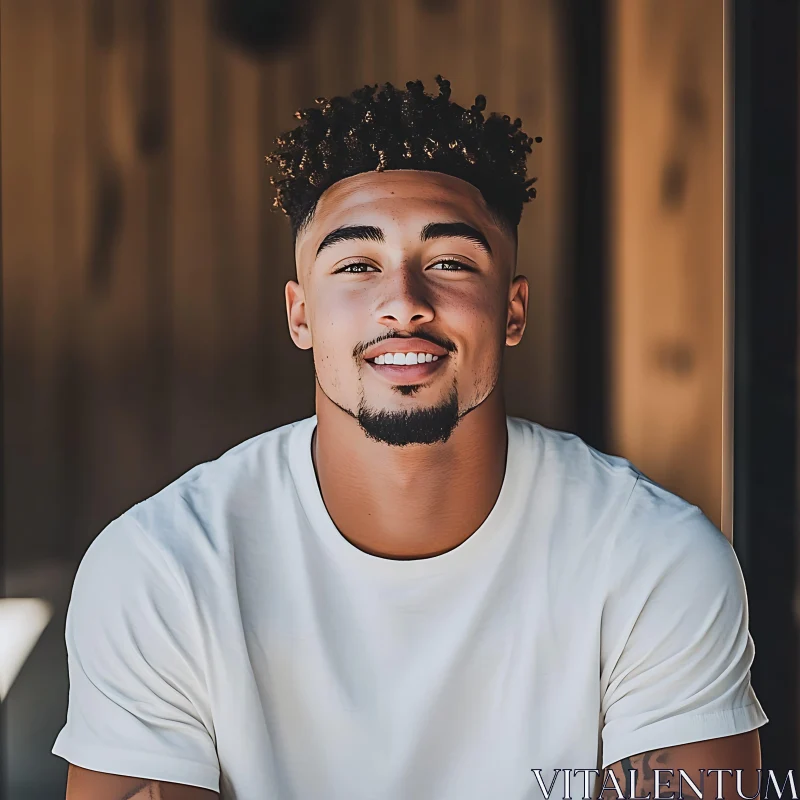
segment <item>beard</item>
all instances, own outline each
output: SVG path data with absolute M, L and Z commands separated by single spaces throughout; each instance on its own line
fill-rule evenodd
M 457 387 L 454 385 L 450 393 L 442 403 L 432 407 L 398 411 L 376 410 L 368 408 L 362 398 L 355 416 L 361 428 L 369 438 L 393 446 L 405 446 L 415 444 L 432 444 L 447 441 L 460 420 Z

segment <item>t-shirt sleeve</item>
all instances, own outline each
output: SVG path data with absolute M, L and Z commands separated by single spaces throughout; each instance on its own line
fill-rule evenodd
M 67 615 L 65 632 L 70 686 L 67 719 L 51 751 L 73 764 L 91 770 L 198 786 L 219 791 L 219 769 L 207 692 L 202 667 L 200 633 L 197 615 L 179 572 L 164 549 L 127 514 L 110 523 L 88 548 L 77 571 Z
M 749 633 L 747 597 L 743 575 L 733 547 L 701 511 L 640 476 L 635 487 L 606 568 L 610 587 L 603 610 L 601 644 L 601 690 L 602 768 L 626 757 L 662 748 L 743 733 L 768 722 L 750 683 L 750 668 L 754 658 L 754 642 Z

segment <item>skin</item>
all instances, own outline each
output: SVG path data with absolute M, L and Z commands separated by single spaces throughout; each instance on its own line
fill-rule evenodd
M 478 190 L 462 180 L 438 173 L 403 170 L 358 174 L 335 184 L 321 197 L 311 222 L 299 235 L 295 247 L 298 279 L 286 285 L 287 313 L 292 340 L 302 349 L 314 348 L 317 424 L 313 455 L 321 492 L 331 518 L 344 537 L 367 553 L 390 558 L 416 558 L 440 554 L 459 545 L 482 524 L 497 499 L 504 476 L 507 440 L 504 399 L 500 387 L 503 347 L 517 345 L 525 328 L 529 284 L 524 276 L 514 276 L 516 249 L 514 237 L 491 214 Z M 389 334 L 405 337 L 424 332 L 453 343 L 458 351 L 447 354 L 440 369 L 411 396 L 405 395 L 352 353 L 356 346 Z M 460 413 L 465 413 L 448 442 L 394 447 L 368 438 L 352 416 L 362 396 L 372 408 L 394 411 L 434 406 L 447 398 L 457 377 Z M 428 223 L 464 222 L 483 233 L 492 251 L 488 253 L 475 242 L 453 236 L 421 242 L 420 233 Z M 370 225 L 384 231 L 384 241 L 343 241 L 316 253 L 329 232 L 348 225 Z M 369 271 L 353 274 L 337 271 L 354 263 L 369 264 Z M 468 270 L 442 269 L 444 259 L 461 262 Z M 387 514 L 387 498 L 394 498 Z
M 624 797 L 656 797 L 656 778 L 654 770 L 673 770 L 673 775 L 664 772 L 660 773 L 660 796 L 663 800 L 673 794 L 677 800 L 680 792 L 685 800 L 701 797 L 708 800 L 721 796 L 725 798 L 738 798 L 735 770 L 742 770 L 741 792 L 749 797 L 755 795 L 759 787 L 757 770 L 761 768 L 760 741 L 758 731 L 754 731 L 727 737 L 680 745 L 635 755 L 612 764 L 609 768 L 617 778 Z M 603 777 L 607 788 L 601 795 L 606 800 L 613 800 L 619 796 L 611 780 Z M 684 778 L 679 785 L 679 769 L 684 770 L 685 774 L 699 790 L 698 794 Z M 718 773 L 707 770 L 732 770 L 733 774 L 720 773 L 722 793 L 718 795 Z M 630 783 L 630 769 L 636 769 L 635 787 Z M 598 797 L 603 782 L 597 782 L 594 797 Z
M 759 735 L 757 729 L 743 734 L 650 751 L 629 757 L 610 765 L 596 782 L 591 797 L 612 800 L 620 795 L 607 775 L 612 771 L 624 798 L 656 796 L 656 778 L 654 769 L 673 770 L 672 776 L 665 772 L 660 775 L 660 798 L 669 798 L 672 793 L 678 799 L 678 770 L 683 769 L 686 775 L 701 791 L 697 794 L 686 780 L 681 781 L 680 790 L 684 800 L 711 800 L 717 797 L 738 798 L 735 769 L 742 769 L 742 793 L 750 797 L 756 795 L 759 787 L 757 769 L 761 768 Z M 220 796 L 208 790 L 163 782 L 151 781 L 93 772 L 70 765 L 66 800 L 210 800 Z M 721 773 L 722 793 L 718 795 L 718 774 L 703 775 L 710 769 L 727 769 L 735 771 L 733 775 Z M 576 799 L 583 795 L 579 777 L 573 782 L 572 795 Z M 632 785 L 630 779 L 632 769 L 636 770 L 636 785 Z M 604 784 L 608 787 L 601 794 L 601 788 Z
M 203 788 L 164 782 L 97 772 L 70 765 L 69 769 L 66 793 L 66 800 L 212 800 L 219 798 L 219 794 Z
M 355 546 L 378 557 L 407 559 L 434 556 L 458 546 L 481 525 L 496 501 L 504 476 L 507 437 L 501 381 L 503 348 L 519 343 L 526 324 L 529 282 L 515 273 L 516 247 L 514 237 L 491 214 L 478 190 L 461 180 L 437 173 L 401 170 L 352 176 L 331 186 L 321 198 L 310 222 L 296 238 L 297 281 L 287 283 L 285 294 L 290 335 L 300 349 L 313 349 L 316 377 L 317 429 L 311 449 L 323 500 L 336 527 Z M 655 794 L 654 768 L 676 770 L 670 786 L 676 787 L 679 767 L 700 787 L 700 768 L 744 769 L 743 792 L 754 795 L 756 769 L 761 766 L 758 730 L 744 734 L 672 747 L 631 756 L 611 766 L 626 797 L 630 797 L 629 769 L 638 769 L 636 795 Z M 462 417 L 448 441 L 399 447 L 369 439 L 353 416 L 361 401 L 376 409 L 395 411 L 435 406 L 451 393 L 456 384 Z M 455 345 L 435 371 L 414 392 L 404 392 L 353 352 L 360 346 L 388 336 L 406 337 L 427 334 Z M 70 766 L 66 800 L 206 800 L 219 795 L 200 788 L 101 773 Z M 482 232 L 492 253 L 462 237 L 419 239 L 426 224 L 463 222 Z M 383 242 L 344 240 L 317 251 L 327 235 L 341 226 L 374 226 L 383 230 Z M 444 271 L 442 261 L 458 261 L 471 269 Z M 725 775 L 725 797 L 736 797 L 734 779 Z M 370 265 L 355 272 L 338 271 L 354 263 Z M 716 795 L 716 777 L 705 797 Z M 684 798 L 694 797 L 690 787 L 684 783 Z M 602 795 L 610 800 L 618 794 L 609 788 Z M 597 781 L 593 797 L 598 797 L 603 782 Z

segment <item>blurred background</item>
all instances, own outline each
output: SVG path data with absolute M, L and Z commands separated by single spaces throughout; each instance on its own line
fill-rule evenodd
M 292 113 L 321 95 L 344 94 L 365 83 L 422 79 L 431 91 L 437 72 L 451 80 L 455 100 L 466 106 L 484 92 L 489 109 L 521 117 L 528 135 L 544 137 L 528 163 L 539 195 L 525 210 L 520 231 L 519 268 L 532 282 L 530 317 L 523 344 L 508 353 L 506 380 L 510 413 L 578 434 L 598 449 L 627 457 L 650 477 L 699 506 L 733 541 L 746 575 L 756 653 L 753 684 L 771 722 L 761 730 L 764 767 L 784 770 L 800 765 L 797 645 L 797 217 L 798 4 L 722 0 L 0 0 L 0 125 L 2 225 L 3 580 L 6 599 L 0 607 L 0 648 L 18 655 L 0 668 L 3 800 L 46 800 L 62 797 L 67 765 L 49 752 L 65 717 L 68 686 L 62 628 L 75 569 L 88 544 L 110 520 L 187 471 L 253 435 L 314 413 L 311 355 L 294 349 L 287 331 L 282 288 L 295 272 L 288 223 L 274 210 L 264 157 L 277 134 L 297 124 Z

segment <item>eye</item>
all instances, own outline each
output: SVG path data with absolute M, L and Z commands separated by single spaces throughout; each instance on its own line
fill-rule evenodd
M 353 263 L 347 264 L 340 268 L 335 270 L 334 274 L 343 273 L 355 274 L 364 273 L 370 270 L 378 270 L 372 265 L 367 263 L 359 262 L 357 263 Z
M 437 262 L 436 262 L 429 267 L 429 269 L 434 269 L 442 271 L 473 271 L 472 267 L 466 265 L 456 260 L 450 259 L 443 259 Z

